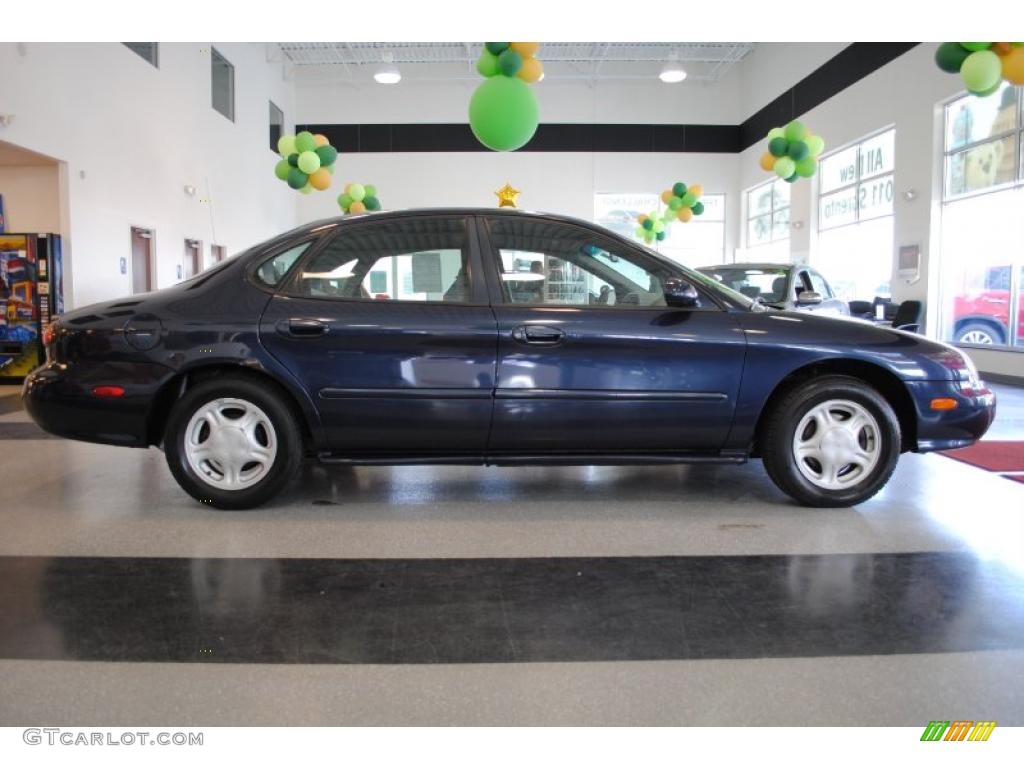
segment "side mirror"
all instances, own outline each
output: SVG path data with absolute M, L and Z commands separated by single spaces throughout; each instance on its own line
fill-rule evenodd
M 797 297 L 796 304 L 799 306 L 809 306 L 821 304 L 823 299 L 820 293 L 813 291 L 806 290 L 801 292 Z
M 699 295 L 693 285 L 683 279 L 677 278 L 670 278 L 665 281 L 663 288 L 666 304 L 671 307 L 676 307 L 691 308 L 699 306 Z

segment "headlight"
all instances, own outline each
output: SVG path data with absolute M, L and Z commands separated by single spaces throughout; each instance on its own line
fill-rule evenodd
M 942 351 L 928 356 L 933 360 L 951 371 L 958 386 L 966 394 L 970 395 L 975 391 L 983 388 L 976 366 L 968 356 L 959 350 L 947 346 Z

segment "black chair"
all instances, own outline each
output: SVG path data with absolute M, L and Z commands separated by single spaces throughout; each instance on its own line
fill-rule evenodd
M 895 317 L 898 305 L 891 302 L 891 300 L 883 298 L 884 297 L 875 296 L 872 307 L 883 306 L 883 319 L 890 321 L 892 321 Z
M 872 302 L 861 300 L 850 300 L 849 305 L 850 313 L 852 317 L 869 320 L 874 320 L 874 308 Z
M 897 329 L 910 331 L 916 333 L 920 332 L 921 325 L 923 318 L 923 302 L 915 300 L 909 300 L 899 304 L 892 322 L 892 327 Z

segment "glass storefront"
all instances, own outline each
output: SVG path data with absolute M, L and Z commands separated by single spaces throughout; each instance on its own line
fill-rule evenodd
M 752 188 L 746 192 L 746 242 L 747 252 L 745 260 L 755 262 L 767 262 L 788 263 L 790 259 L 789 239 L 790 205 L 790 183 L 777 179 Z

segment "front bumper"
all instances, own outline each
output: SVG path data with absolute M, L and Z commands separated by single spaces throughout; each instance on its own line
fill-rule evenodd
M 125 446 L 146 447 L 149 443 L 147 426 L 151 401 L 160 381 L 170 373 L 164 366 L 115 363 L 101 364 L 71 373 L 67 365 L 50 362 L 27 375 L 23 384 L 22 397 L 25 409 L 36 424 L 47 432 L 61 437 L 92 442 Z M 92 393 L 94 386 L 124 383 L 125 396 L 114 399 L 97 398 Z
M 920 453 L 965 447 L 974 443 L 984 435 L 995 418 L 996 406 L 995 394 L 982 385 L 977 389 L 963 391 L 954 381 L 916 381 L 907 383 L 917 414 L 917 437 L 915 451 Z M 931 408 L 932 401 L 938 398 L 953 398 L 958 405 L 952 410 L 936 411 Z

